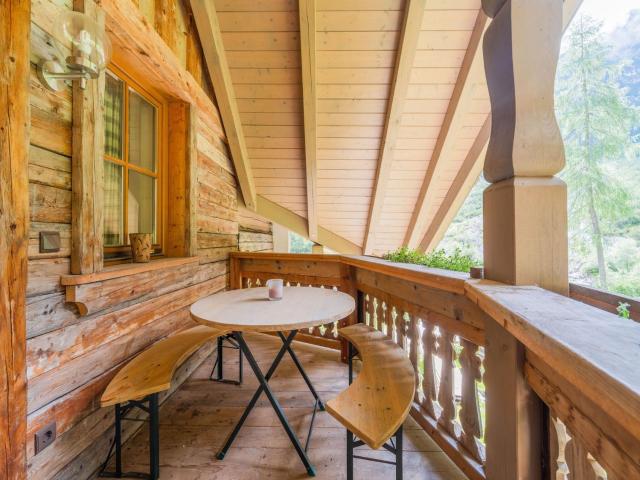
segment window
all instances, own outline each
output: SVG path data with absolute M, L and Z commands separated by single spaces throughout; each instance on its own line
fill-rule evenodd
M 163 196 L 163 127 L 165 105 L 116 67 L 111 67 L 106 75 L 104 114 L 105 129 L 104 162 L 104 197 L 103 228 L 105 259 L 126 257 L 129 253 L 129 233 L 152 233 L 155 254 L 162 252 L 163 222 L 162 200 Z

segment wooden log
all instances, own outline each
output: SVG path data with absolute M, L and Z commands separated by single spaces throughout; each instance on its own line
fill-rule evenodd
M 193 256 L 197 254 L 196 224 L 195 226 L 197 195 L 197 154 L 195 142 L 196 138 L 196 116 L 195 107 L 183 102 L 169 102 L 169 158 L 168 175 L 171 180 L 168 184 L 168 232 L 165 250 L 168 256 Z
M 25 353 L 27 264 L 29 217 L 28 162 L 29 140 L 29 83 L 30 19 L 31 3 L 18 0 L 1 0 L 0 8 L 0 56 L 3 60 L 0 64 L 0 213 L 0 329 L 0 440 L 0 478 L 25 479 L 26 405 Z
M 210 277 L 207 269 L 197 264 L 188 264 L 160 270 L 147 271 L 133 275 L 125 276 L 108 280 L 76 285 L 66 286 L 66 301 L 75 303 L 81 315 L 89 315 L 127 303 L 152 298 L 208 280 Z
M 96 377 L 102 372 L 108 370 L 158 339 L 193 323 L 189 316 L 188 308 L 184 308 L 148 325 L 144 328 L 120 337 L 110 343 L 93 348 L 84 355 L 73 359 L 32 379 L 29 384 L 27 412 L 31 413 L 84 384 Z M 92 365 L 91 369 L 84 368 L 88 364 Z
M 29 475 L 35 478 L 77 478 L 69 475 L 73 468 L 77 466 L 75 458 L 85 452 L 90 452 L 94 458 L 91 464 L 95 465 L 106 457 L 108 446 L 99 452 L 95 445 L 96 439 L 100 439 L 105 431 L 109 437 L 113 434 L 111 430 L 113 423 L 113 408 L 86 408 L 81 414 L 74 417 L 73 412 L 69 412 L 70 417 L 66 417 L 66 428 L 51 446 L 40 454 L 31 458 L 29 464 Z M 161 393 L 159 400 L 161 405 L 213 351 L 214 347 L 212 343 L 208 343 L 186 361 L 176 372 L 171 388 L 166 392 Z M 137 429 L 144 426 L 137 422 L 124 422 L 123 442 L 127 440 Z M 144 419 L 145 415 L 140 412 L 132 412 L 132 418 Z M 96 468 L 86 470 L 83 475 L 91 474 Z M 94 401 L 99 402 L 100 391 Z M 71 408 L 69 403 L 65 408 Z
M 134 332 L 164 317 L 187 307 L 202 297 L 218 292 L 226 287 L 226 277 L 222 275 L 213 279 L 185 288 L 181 288 L 172 292 L 116 311 L 71 325 L 31 339 L 27 343 L 27 370 L 28 378 L 33 378 L 44 373 L 61 367 L 72 360 L 90 352 L 97 345 L 103 345 Z M 85 340 L 91 338 L 90 344 Z
M 72 198 L 71 191 L 45 185 L 29 183 L 29 200 L 31 212 L 30 217 L 32 221 L 37 222 L 60 223 L 71 223 L 72 215 L 71 209 L 72 203 Z
M 101 72 L 98 78 L 87 83 L 86 88 L 82 87 L 79 81 L 73 82 L 72 174 L 73 188 L 72 205 L 71 274 L 85 274 L 101 271 L 103 264 L 103 182 L 104 126 L 103 110 L 105 81 L 105 73 Z M 96 21 L 98 25 L 104 25 L 104 12 L 96 6 L 93 0 L 74 0 L 74 9 L 81 12 Z

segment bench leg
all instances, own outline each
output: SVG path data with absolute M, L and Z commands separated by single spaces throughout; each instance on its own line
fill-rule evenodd
M 231 335 L 226 335 L 217 338 L 217 345 L 216 360 L 210 375 L 210 380 L 222 383 L 237 385 L 241 385 L 243 380 L 243 356 L 242 351 Z M 223 356 L 224 348 L 229 348 L 238 350 L 239 358 L 239 375 L 238 380 L 229 380 L 224 378 L 223 369 Z M 228 342 L 231 346 L 225 346 L 224 341 Z
M 354 476 L 353 472 L 354 468 L 353 464 L 354 458 L 354 436 L 352 432 L 347 429 L 347 465 L 346 463 L 347 471 L 347 480 L 353 480 L 353 476 Z M 351 357 L 348 359 L 351 360 Z
M 114 438 L 106 458 L 98 474 L 98 477 L 119 478 L 135 478 L 157 480 L 159 476 L 159 405 L 158 394 L 155 393 L 140 401 L 130 401 L 124 404 L 115 404 Z M 138 408 L 149 413 L 149 438 L 150 466 L 149 473 L 131 472 L 123 472 L 122 465 L 122 420 L 142 421 L 141 420 L 125 417 L 133 408 Z M 107 465 L 115 449 L 115 471 L 106 471 Z M 143 406 L 148 402 L 148 407 Z
M 395 435 L 395 452 L 396 460 L 395 458 L 396 466 L 396 480 L 402 480 L 403 476 L 403 428 L 404 427 L 400 426 Z
M 157 480 L 159 476 L 159 415 L 158 394 L 157 393 L 150 395 L 149 402 L 149 418 L 150 462 L 150 476 L 151 480 Z

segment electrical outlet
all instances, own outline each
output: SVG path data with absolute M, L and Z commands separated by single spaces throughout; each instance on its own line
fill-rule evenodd
M 41 429 L 35 434 L 35 454 L 37 454 L 43 450 L 51 444 L 55 440 L 56 436 L 56 423 L 52 422 Z

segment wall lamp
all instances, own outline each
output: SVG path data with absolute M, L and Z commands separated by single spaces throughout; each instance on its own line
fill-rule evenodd
M 80 86 L 84 89 L 88 80 L 97 78 L 108 62 L 111 54 L 111 44 L 102 27 L 88 16 L 82 13 L 73 11 L 64 11 L 57 19 L 54 25 L 53 38 L 54 45 L 60 54 L 60 58 L 66 58 L 64 67 L 57 59 L 43 59 L 38 66 L 38 75 L 41 82 L 49 89 L 53 91 L 60 91 L 64 89 L 67 82 L 80 81 Z M 70 55 L 68 55 L 70 45 Z

